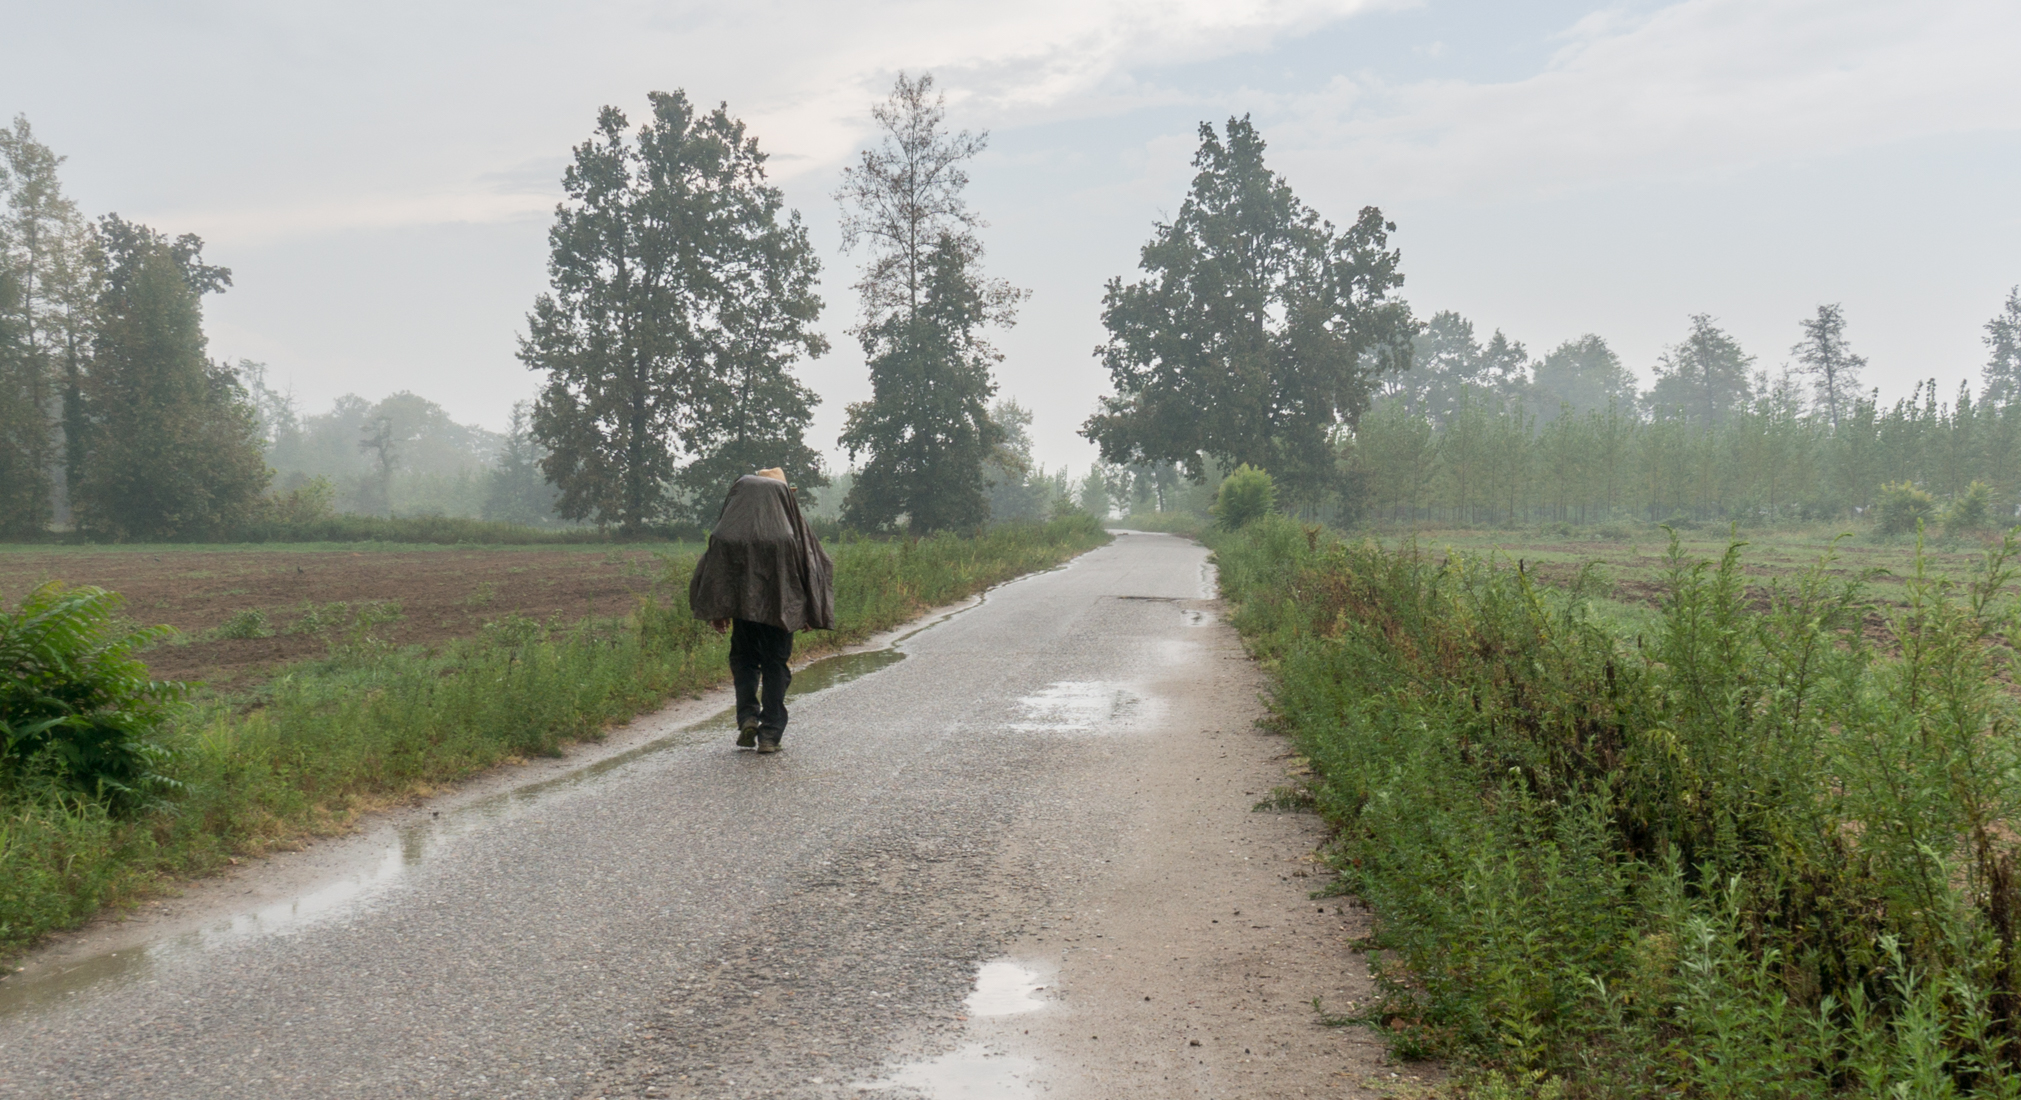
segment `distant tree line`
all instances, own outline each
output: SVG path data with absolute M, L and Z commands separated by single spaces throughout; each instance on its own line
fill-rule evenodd
M 237 369 L 258 412 L 267 461 L 275 473 L 272 491 L 277 507 L 309 518 L 321 511 L 404 518 L 435 515 L 482 519 L 531 526 L 554 526 L 560 522 L 554 511 L 555 492 L 537 466 L 543 452 L 531 435 L 528 402 L 515 403 L 505 433 L 456 422 L 443 406 L 406 390 L 374 403 L 351 393 L 338 398 L 326 413 L 304 413 L 291 395 L 271 388 L 265 365 L 241 360 Z
M 635 534 L 670 523 L 707 523 L 734 477 L 768 465 L 784 468 L 812 511 L 828 479 L 803 435 L 818 399 L 792 372 L 799 361 L 823 354 L 817 260 L 800 219 L 766 178 L 764 153 L 724 105 L 703 111 L 678 92 L 650 94 L 648 116 L 636 126 L 616 107 L 601 110 L 592 137 L 574 149 L 550 235 L 549 289 L 534 302 L 519 356 L 544 382 L 503 436 L 455 423 L 440 406 L 407 392 L 374 403 L 350 394 L 316 415 L 269 386 L 264 365 L 210 361 L 201 325 L 200 297 L 229 288 L 230 271 L 204 263 L 197 237 L 170 238 L 112 216 L 88 224 L 60 194 L 56 158 L 19 119 L 6 135 L 0 277 L 0 534 L 31 535 L 65 523 L 94 538 L 221 538 L 259 521 L 307 521 L 337 510 L 385 516 L 472 515 L 521 523 L 588 522 Z M 965 164 L 986 147 L 987 134 L 951 133 L 931 76 L 901 77 L 873 113 L 881 140 L 842 174 L 845 244 L 868 252 L 858 283 L 864 314 L 853 330 L 870 364 L 872 398 L 851 406 L 842 442 L 853 460 L 839 512 L 859 529 L 927 532 L 1049 512 L 1070 496 L 1064 478 L 1031 462 L 1027 410 L 994 399 L 996 353 L 985 333 L 1011 323 L 1025 292 L 982 274 L 981 219 L 964 204 Z
M 1373 206 L 1338 226 L 1304 203 L 1265 162 L 1266 143 L 1246 116 L 1202 127 L 1188 194 L 1140 251 L 1138 278 L 1106 285 L 1098 356 L 1114 387 L 1082 428 L 1103 459 L 1080 480 L 1032 462 L 1028 409 L 997 397 L 995 332 L 1011 325 L 1027 293 L 983 272 L 982 218 L 966 204 L 967 170 L 989 135 L 952 131 L 930 75 L 901 76 L 872 113 L 878 136 L 841 175 L 844 246 L 862 251 L 855 337 L 867 358 L 871 396 L 850 406 L 840 441 L 853 466 L 832 486 L 805 434 L 818 401 L 794 370 L 829 349 L 820 331 L 819 263 L 802 222 L 767 178 L 765 153 L 724 104 L 704 111 L 680 92 L 652 92 L 640 123 L 607 106 L 568 164 L 549 240 L 549 289 L 535 300 L 518 356 L 542 383 L 503 435 L 455 423 L 442 408 L 410 392 L 372 402 L 350 395 L 312 416 L 269 387 L 260 364 L 211 361 L 202 330 L 202 297 L 229 289 L 230 271 L 205 262 L 201 243 L 107 216 L 88 223 L 60 192 L 56 158 L 18 118 L 0 143 L 0 534 L 29 535 L 66 523 L 95 538 L 196 538 L 338 510 L 396 517 L 435 513 L 531 523 L 590 523 L 630 533 L 711 521 L 729 481 L 758 467 L 783 467 L 809 510 L 863 530 L 925 533 L 1080 506 L 1095 511 L 1199 508 L 1222 473 L 1244 465 L 1270 472 L 1278 505 L 1312 516 L 1474 523 L 1638 517 L 1772 521 L 1843 516 L 1868 509 L 1888 485 L 1936 497 L 1967 495 L 2005 516 L 2021 493 L 2021 289 L 1986 327 L 1990 355 L 1981 389 L 1943 402 L 1933 381 L 1888 407 L 1865 385 L 1842 307 L 1828 303 L 1799 321 L 1787 366 L 1772 375 L 1705 314 L 1660 356 L 1647 392 L 1601 337 L 1587 334 L 1534 359 L 1522 343 L 1446 311 L 1421 320 L 1406 302 L 1394 224 Z
M 26 119 L 18 118 L 0 134 L 0 393 L 0 535 L 34 535 L 61 521 L 105 539 L 205 537 L 236 530 L 255 516 L 271 476 L 262 455 L 257 416 L 234 369 L 208 358 L 200 300 L 231 287 L 230 270 L 204 262 L 202 241 L 191 234 L 174 238 L 111 214 L 89 222 L 63 193 L 57 173 L 63 160 L 36 139 Z
M 1373 207 L 1340 230 L 1303 205 L 1263 160 L 1264 143 L 1246 118 L 1232 118 L 1221 133 L 1203 123 L 1193 185 L 1178 212 L 1141 250 L 1139 281 L 1111 280 L 1103 302 L 1108 339 L 1097 351 L 1116 390 L 1082 428 L 1104 457 L 1089 483 L 1106 478 L 1109 496 L 1163 507 L 1176 473 L 1197 486 L 1243 464 L 1271 473 L 1280 505 L 1310 516 L 1476 524 L 1544 520 L 1588 522 L 1618 517 L 1765 522 L 1849 517 L 1905 493 L 1972 502 L 1954 514 L 2012 517 L 2021 498 L 2021 287 L 1985 327 L 1989 355 L 1977 400 L 1967 384 L 1947 403 L 1932 379 L 1890 406 L 1860 380 L 1867 361 L 1851 348 L 1843 307 L 1828 303 L 1799 321 L 1787 366 L 1771 375 L 1708 315 L 1692 315 L 1686 335 L 1659 357 L 1648 392 L 1599 335 L 1582 335 L 1537 358 L 1498 330 L 1483 341 L 1467 318 L 1445 311 L 1420 321 L 1402 298 L 1400 256 L 1386 245 L 1393 226 Z
M 2021 500 L 2021 372 L 2021 288 L 1985 327 L 1989 353 L 1977 398 L 1966 382 L 1948 400 L 1934 378 L 1891 405 L 1858 384 L 1863 359 L 1851 350 L 1842 308 L 1827 304 L 1799 322 L 1788 365 L 1771 375 L 1709 316 L 1693 316 L 1686 336 L 1658 359 L 1655 385 L 1643 394 L 1599 336 L 1583 336 L 1534 361 L 1498 333 L 1485 346 L 1473 342 L 1472 326 L 1455 314 L 1439 313 L 1417 338 L 1414 369 L 1393 381 L 1371 411 L 1339 439 L 1342 504 L 1373 519 L 1481 524 L 1532 521 L 1592 522 L 1620 517 L 1754 523 L 1838 519 L 1869 513 L 1895 486 L 1909 486 L 1940 501 L 1978 494 L 1990 501 L 1989 522 L 2014 517 Z M 1504 369 L 1492 375 L 1466 367 L 1489 359 L 1499 344 Z

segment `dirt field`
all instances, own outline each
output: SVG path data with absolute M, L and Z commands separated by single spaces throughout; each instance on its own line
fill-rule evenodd
M 154 646 L 144 656 L 157 678 L 201 680 L 226 691 L 250 687 L 279 664 L 324 654 L 366 607 L 374 637 L 399 645 L 432 643 L 474 634 L 486 623 L 513 612 L 540 620 L 624 613 L 656 585 L 666 555 L 698 552 L 700 547 L 661 545 L 646 548 L 464 547 L 422 548 L 315 547 L 180 548 L 176 547 L 69 548 L 19 547 L 0 549 L 0 602 L 11 607 L 30 589 L 48 580 L 103 586 L 126 597 L 126 612 L 137 624 L 166 624 L 182 631 L 182 638 Z M 270 637 L 218 637 L 216 633 L 248 610 L 263 613 Z

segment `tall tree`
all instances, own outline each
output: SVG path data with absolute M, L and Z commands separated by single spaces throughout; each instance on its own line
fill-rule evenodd
M 1865 358 L 1852 353 L 1844 335 L 1845 323 L 1841 304 L 1818 306 L 1815 315 L 1800 322 L 1803 338 L 1791 349 L 1801 372 L 1811 377 L 1817 407 L 1825 412 L 1834 430 L 1838 429 L 1843 415 L 1848 412 L 1859 391 L 1859 372 L 1866 364 Z
M 99 224 L 95 240 L 105 269 L 90 369 L 83 382 L 84 458 L 73 494 L 79 528 L 96 536 L 120 539 L 183 538 L 226 535 L 251 518 L 270 478 L 258 416 L 231 369 L 206 359 L 199 296 L 230 286 L 230 271 L 202 263 L 202 241 L 190 234 L 171 241 L 151 229 L 108 215 Z
M 1398 253 L 1385 247 L 1394 225 L 1369 206 L 1342 232 L 1298 200 L 1285 180 L 1264 166 L 1264 141 L 1246 117 L 1228 121 L 1225 138 L 1203 122 L 1192 189 L 1171 223 L 1160 223 L 1141 253 L 1139 283 L 1110 280 L 1103 301 L 1107 343 L 1097 350 L 1117 391 L 1082 428 L 1111 463 L 1174 461 L 1195 481 L 1205 478 L 1208 460 L 1268 469 L 1293 501 L 1312 502 L 1336 485 L 1338 434 L 1368 408 L 1379 374 L 1409 366 L 1415 322 L 1395 291 L 1403 283 Z
M 1691 331 L 1684 341 L 1664 351 L 1658 361 L 1656 382 L 1648 398 L 1657 416 L 1678 418 L 1710 427 L 1722 425 L 1733 415 L 1746 407 L 1752 396 L 1750 369 L 1755 357 L 1744 353 L 1735 339 L 1715 325 L 1711 315 L 1697 314 L 1691 316 Z
M 483 519 L 534 526 L 552 522 L 555 491 L 542 475 L 539 465 L 541 449 L 531 432 L 531 412 L 527 402 L 517 402 L 512 408 L 504 443 L 493 469 L 489 473 L 489 483 L 482 509 Z
M 548 374 L 533 413 L 533 435 L 549 451 L 541 465 L 559 491 L 558 513 L 636 531 L 669 515 L 680 453 L 694 454 L 703 465 L 690 480 L 724 476 L 714 465 L 764 460 L 808 471 L 810 459 L 801 438 L 815 398 L 785 372 L 799 354 L 819 355 L 827 345 L 811 328 L 822 304 L 813 292 L 817 262 L 796 213 L 781 219 L 781 192 L 765 182 L 764 155 L 724 104 L 703 115 L 679 91 L 650 93 L 651 117 L 634 131 L 622 110 L 604 107 L 593 138 L 576 147 L 549 236 L 551 292 L 538 297 L 518 354 L 527 367 Z
M 888 99 L 872 108 L 882 139 L 845 172 L 835 198 L 843 207 L 844 248 L 865 244 L 870 252 L 856 284 L 864 313 L 854 330 L 868 361 L 873 396 L 850 406 L 841 442 L 853 460 L 867 453 L 843 507 L 846 522 L 869 529 L 889 528 L 903 517 L 914 534 L 983 523 L 990 516 L 984 467 L 1001 441 L 1001 428 L 989 418 L 989 401 L 996 389 L 990 370 L 1002 357 L 983 336 L 989 326 L 1009 327 L 1026 292 L 982 274 L 983 247 L 976 231 L 986 225 L 962 198 L 968 179 L 963 164 L 985 149 L 988 135 L 947 131 L 944 96 L 935 94 L 930 73 L 912 81 L 901 72 Z
M 1588 334 L 1560 345 L 1535 363 L 1529 394 L 1531 409 L 1543 424 L 1552 422 L 1564 409 L 1582 415 L 1607 409 L 1611 405 L 1626 409 L 1634 406 L 1638 397 L 1635 377 L 1600 336 Z
M 0 307 L 8 316 L 7 351 L 0 351 L 6 382 L 0 400 L 11 409 L 0 413 L 10 426 L 1 445 L 11 452 L 3 461 L 10 470 L 0 525 L 20 530 L 41 528 L 51 517 L 65 465 L 58 452 L 58 425 L 66 394 L 74 397 L 88 349 L 93 292 L 92 267 L 88 261 L 89 227 L 59 186 L 58 171 L 64 159 L 36 140 L 27 119 L 17 116 L 9 128 L 0 128 L 0 249 L 0 276 L 13 284 Z M 71 446 L 70 473 L 74 472 L 77 447 Z
M 1984 388 L 1981 401 L 1996 407 L 2014 403 L 2021 395 L 2021 285 L 2011 288 L 2001 312 L 1985 324 L 1984 343 L 1988 346 L 1989 357 L 1984 369 Z
M 37 402 L 36 378 L 20 318 L 20 291 L 14 271 L 0 266 L 0 538 L 32 534 L 44 529 L 50 517 L 49 484 L 47 463 L 49 425 L 44 406 Z
M 1495 355 L 1492 359 L 1475 335 L 1474 323 L 1455 311 L 1439 311 L 1413 335 L 1410 366 L 1382 382 L 1381 394 L 1400 403 L 1405 410 L 1429 417 L 1435 425 L 1444 425 L 1468 401 L 1479 404 L 1489 395 L 1510 389 L 1509 367 L 1522 367 L 1521 360 L 1509 364 L 1511 345 L 1498 329 L 1492 338 Z M 1513 344 L 1513 350 L 1522 357 L 1521 344 Z

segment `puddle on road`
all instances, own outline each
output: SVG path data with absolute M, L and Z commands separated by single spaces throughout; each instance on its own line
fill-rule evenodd
M 902 1088 L 915 1091 L 932 1100 L 1021 1100 L 1036 1094 L 1031 1078 L 1037 1064 L 1029 1060 L 1003 1054 L 993 1054 L 980 1043 L 971 1043 L 938 1058 L 903 1067 L 886 1079 L 858 1086 L 863 1090 Z
M 69 962 L 54 962 L 0 981 L 0 1016 L 50 1004 L 107 981 L 131 982 L 145 978 L 158 965 L 248 937 L 282 934 L 340 914 L 366 910 L 414 867 L 439 854 L 455 840 L 503 820 L 525 814 L 550 799 L 646 757 L 677 748 L 708 742 L 735 726 L 732 708 L 636 747 L 548 779 L 531 782 L 444 812 L 441 817 L 397 830 L 367 867 L 326 881 L 298 896 L 224 918 L 204 927 L 150 943 L 125 946 L 118 950 Z M 804 697 L 857 679 L 906 659 L 898 645 L 920 631 L 914 630 L 882 649 L 825 657 L 794 673 L 789 697 Z
M 997 960 L 984 964 L 979 970 L 975 989 L 966 1000 L 969 1016 L 985 1017 L 1009 1015 L 1032 1011 L 1044 1007 L 1045 1002 L 1038 996 L 1040 977 L 1037 972 L 1010 960 Z
M 1019 719 L 1010 723 L 1009 729 L 1026 732 L 1083 732 L 1109 729 L 1126 722 L 1142 700 L 1119 683 L 1062 681 L 1051 684 L 1038 692 L 1017 700 Z
M 970 1042 L 940 1057 L 899 1067 L 886 1078 L 857 1085 L 860 1090 L 910 1089 L 932 1100 L 1021 1100 L 1034 1094 L 1032 1075 L 1037 1066 L 1033 1061 L 990 1050 L 982 1042 Z M 1047 1004 L 1038 994 L 1042 987 L 1040 973 L 1012 960 L 997 959 L 980 966 L 974 989 L 965 1001 L 970 1018 L 1016 1015 L 1041 1009 Z

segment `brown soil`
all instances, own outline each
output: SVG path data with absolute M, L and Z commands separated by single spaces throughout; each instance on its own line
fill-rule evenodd
M 125 613 L 138 624 L 169 624 L 183 636 L 151 647 L 143 656 L 157 678 L 203 681 L 228 690 L 250 686 L 281 664 L 321 655 L 345 633 L 343 626 L 305 633 L 300 626 L 309 607 L 397 600 L 400 617 L 371 629 L 374 637 L 397 645 L 432 644 L 473 635 L 485 624 L 513 612 L 538 619 L 624 614 L 657 586 L 665 564 L 654 552 L 503 547 L 404 551 L 252 549 L 244 550 L 80 550 L 24 551 L 0 554 L 0 602 L 10 607 L 30 589 L 48 580 L 102 586 L 125 596 Z M 249 608 L 265 613 L 272 637 L 212 638 L 206 635 Z

